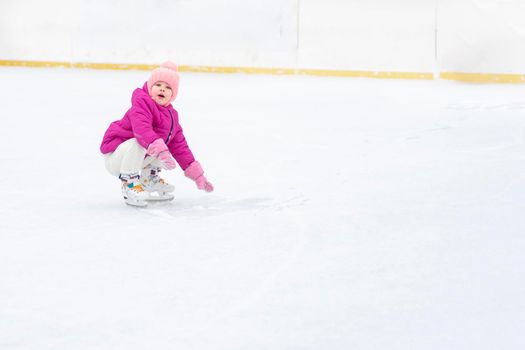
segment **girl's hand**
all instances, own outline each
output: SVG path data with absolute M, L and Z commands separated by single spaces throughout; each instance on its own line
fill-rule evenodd
M 158 159 L 163 163 L 163 167 L 168 170 L 172 170 L 176 167 L 176 163 L 168 149 L 164 141 L 160 138 L 153 142 L 149 145 L 147 150 L 147 154 Z
M 168 170 L 171 170 L 175 168 L 176 167 L 176 163 L 171 154 L 168 150 L 161 152 L 157 157 L 162 163 L 164 168 Z
M 154 140 L 148 147 L 147 150 L 147 154 L 154 157 L 158 157 L 162 152 L 168 151 L 168 148 L 165 143 L 161 138 Z
M 204 175 L 204 172 L 199 162 L 195 161 L 184 171 L 185 176 L 193 180 L 197 184 L 198 189 L 203 190 L 207 192 L 212 192 L 214 189 L 213 185 L 208 181 Z

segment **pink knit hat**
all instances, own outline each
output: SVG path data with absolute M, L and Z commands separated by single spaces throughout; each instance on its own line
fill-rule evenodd
M 151 89 L 154 84 L 159 81 L 162 81 L 168 84 L 172 89 L 172 94 L 171 98 L 167 104 L 168 104 L 174 101 L 176 97 L 178 92 L 179 80 L 178 67 L 176 63 L 169 61 L 165 61 L 167 62 L 162 63 L 159 68 L 154 69 L 150 77 L 147 82 L 148 92 L 151 95 Z

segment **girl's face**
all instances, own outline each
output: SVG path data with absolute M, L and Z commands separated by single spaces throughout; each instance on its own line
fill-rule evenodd
M 154 101 L 160 105 L 164 106 L 165 105 L 169 102 L 171 98 L 173 93 L 171 87 L 166 83 L 162 81 L 159 81 L 154 84 L 151 89 L 151 96 Z

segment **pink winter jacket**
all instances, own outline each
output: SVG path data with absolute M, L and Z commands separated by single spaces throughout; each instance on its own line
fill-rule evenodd
M 165 142 L 173 156 L 184 171 L 191 163 L 195 161 L 194 157 L 188 146 L 178 119 L 178 114 L 171 104 L 167 106 L 162 106 L 156 103 L 148 94 L 147 84 L 144 84 L 142 89 L 137 88 L 132 95 L 132 106 L 126 113 L 122 119 L 111 123 L 104 135 L 100 149 L 103 154 L 112 153 L 122 143 L 131 138 L 136 138 L 139 144 L 147 149 L 150 144 L 158 138 L 162 138 Z

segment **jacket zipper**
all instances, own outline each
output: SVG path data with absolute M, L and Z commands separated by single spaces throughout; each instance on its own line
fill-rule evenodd
M 167 144 L 168 144 L 170 137 L 171 136 L 174 124 L 173 115 L 172 117 L 172 112 L 169 110 L 168 109 L 171 119 L 171 125 L 169 133 L 165 142 Z

